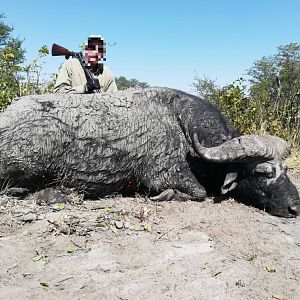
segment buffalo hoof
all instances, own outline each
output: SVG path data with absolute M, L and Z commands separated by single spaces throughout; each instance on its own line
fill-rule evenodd
M 25 188 L 11 187 L 13 188 L 7 188 L 0 192 L 0 196 L 3 195 L 15 197 L 22 197 L 26 196 L 29 192 L 29 190 Z
M 156 201 L 173 201 L 171 200 L 180 201 L 185 201 L 195 199 L 192 196 L 182 192 L 176 189 L 168 189 L 166 190 L 165 190 L 158 195 L 153 197 L 150 197 L 151 200 Z

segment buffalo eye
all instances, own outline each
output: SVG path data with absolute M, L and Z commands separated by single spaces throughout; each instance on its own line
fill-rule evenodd
M 253 170 L 253 174 L 258 175 L 264 176 L 268 178 L 274 178 L 276 175 L 276 167 L 268 163 L 263 163 L 256 165 L 256 166 Z
M 283 170 L 284 174 L 286 174 L 288 170 L 288 166 L 284 164 L 281 166 L 283 166 Z

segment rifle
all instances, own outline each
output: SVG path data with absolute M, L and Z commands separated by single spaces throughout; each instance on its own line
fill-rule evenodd
M 98 79 L 96 78 L 95 77 L 91 71 L 84 66 L 83 59 L 81 52 L 76 52 L 70 51 L 66 48 L 54 43 L 52 46 L 52 48 L 51 52 L 52 56 L 65 56 L 66 60 L 67 59 L 71 56 L 77 58 L 79 61 L 83 69 L 88 83 L 90 82 L 94 83 L 96 79 L 98 82 Z M 101 91 L 99 90 L 95 90 L 96 93 L 98 93 Z

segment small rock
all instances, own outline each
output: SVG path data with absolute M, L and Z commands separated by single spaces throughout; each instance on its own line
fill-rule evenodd
M 123 221 L 115 221 L 115 225 L 117 229 L 121 229 L 125 226 L 124 225 Z
M 36 215 L 32 213 L 27 213 L 29 214 L 24 215 L 21 217 L 21 221 L 26 222 L 32 222 L 37 220 L 37 216 Z

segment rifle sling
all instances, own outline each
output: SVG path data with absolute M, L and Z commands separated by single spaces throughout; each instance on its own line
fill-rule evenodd
M 81 54 L 79 53 L 75 53 L 75 59 L 76 57 L 79 61 L 84 71 L 87 81 L 90 79 L 94 79 L 95 77 L 95 75 L 88 69 L 84 66 Z M 103 69 L 102 67 L 99 74 L 102 74 L 103 73 Z M 98 93 L 101 91 L 99 90 L 95 90 L 96 93 Z

